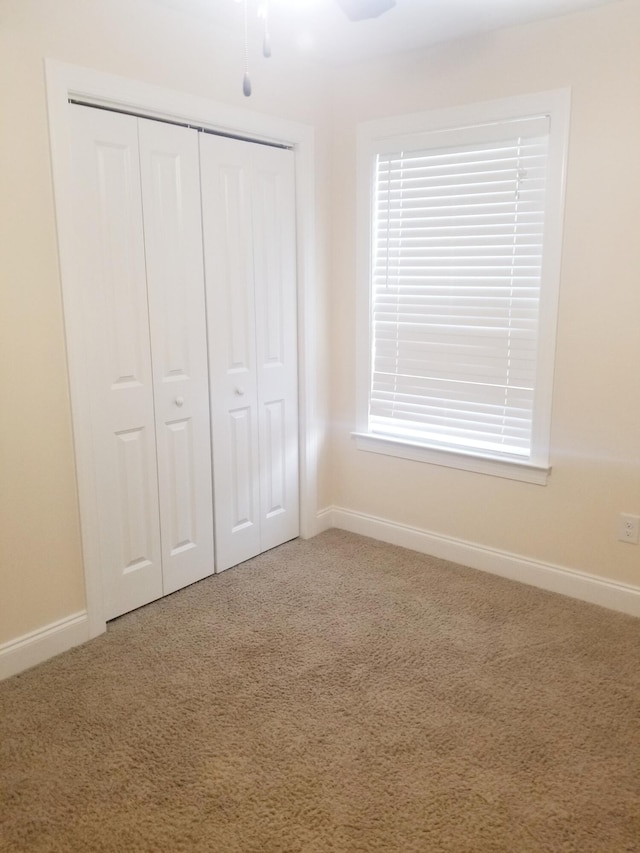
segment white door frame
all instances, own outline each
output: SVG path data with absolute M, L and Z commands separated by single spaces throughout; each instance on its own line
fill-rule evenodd
M 97 543 L 99 505 L 92 468 L 84 461 L 91 458 L 92 437 L 88 428 L 88 378 L 86 374 L 85 339 L 79 307 L 82 283 L 75 276 L 70 181 L 69 143 L 70 135 L 68 102 L 70 98 L 97 105 L 204 127 L 249 138 L 288 145 L 294 149 L 296 161 L 296 242 L 298 289 L 300 509 L 300 534 L 305 539 L 318 533 L 317 508 L 317 476 L 318 454 L 316 440 L 318 353 L 316 323 L 317 287 L 315 275 L 315 211 L 314 132 L 312 127 L 164 88 L 48 59 L 45 65 L 53 179 L 72 409 L 89 636 L 94 637 L 106 631 L 103 603 L 102 583 Z

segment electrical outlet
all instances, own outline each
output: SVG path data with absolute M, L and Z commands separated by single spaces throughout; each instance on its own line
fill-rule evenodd
M 635 515 L 621 513 L 619 516 L 618 523 L 618 541 L 634 544 L 638 544 L 640 532 L 640 517 Z

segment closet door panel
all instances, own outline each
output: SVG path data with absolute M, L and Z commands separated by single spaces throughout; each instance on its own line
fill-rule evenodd
M 255 145 L 253 149 L 253 181 L 252 190 L 254 265 L 256 312 L 256 341 L 261 483 L 261 551 L 266 550 L 299 535 L 298 448 L 297 355 L 297 314 L 296 289 L 294 157 L 291 151 Z
M 210 426 L 206 324 L 200 200 L 200 182 L 197 131 L 141 118 L 139 129 L 148 295 L 155 401 L 164 593 L 168 594 L 214 572 Z
M 100 561 L 104 585 L 105 613 L 107 620 L 162 596 L 162 581 L 152 379 L 141 206 L 137 121 L 131 117 L 70 105 L 72 133 L 73 210 L 76 236 L 76 291 L 79 295 L 86 336 L 86 372 L 89 387 L 92 458 L 99 510 Z
M 203 134 L 200 139 L 207 311 L 210 363 L 210 390 L 212 429 L 216 543 L 216 565 L 219 572 L 260 553 L 260 485 L 255 343 L 255 307 L 253 283 L 253 260 L 251 232 L 251 195 L 250 144 Z

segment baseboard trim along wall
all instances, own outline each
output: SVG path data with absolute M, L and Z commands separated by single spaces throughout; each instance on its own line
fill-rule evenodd
M 51 658 L 73 647 L 83 643 L 90 638 L 88 620 L 86 610 L 71 615 L 27 634 L 0 645 L 0 680 L 19 673 Z
M 635 616 L 640 618 L 640 587 L 615 582 L 575 570 L 566 568 L 434 533 L 339 507 L 333 506 L 318 513 L 318 528 L 320 532 L 334 527 L 366 536 L 527 584 Z
M 574 570 L 524 557 L 346 509 L 333 506 L 318 512 L 316 520 L 316 532 L 320 533 L 332 528 L 338 528 L 497 575 L 635 616 L 640 618 L 640 587 L 615 582 Z M 24 671 L 90 639 L 89 623 L 86 611 L 81 611 L 0 645 L 0 680 Z

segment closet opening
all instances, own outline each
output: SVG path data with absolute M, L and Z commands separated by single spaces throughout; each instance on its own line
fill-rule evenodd
M 175 482 L 175 460 L 189 460 L 193 428 L 189 425 L 191 399 L 205 399 L 202 394 L 188 395 L 179 392 L 180 375 L 191 373 L 171 364 L 165 376 L 158 366 L 164 360 L 156 354 L 176 353 L 180 335 L 174 330 L 183 324 L 150 319 L 164 298 L 146 297 L 143 288 L 137 292 L 136 309 L 126 322 L 108 322 L 107 313 L 86 304 L 87 282 L 96 280 L 77 259 L 79 242 L 94 259 L 102 253 L 87 251 L 91 242 L 79 239 L 77 224 L 85 218 L 89 182 L 74 180 L 75 159 L 68 156 L 74 137 L 72 110 L 146 125 L 139 138 L 179 133 L 195 138 L 196 149 L 209 140 L 217 144 L 247 147 L 266 156 L 289 157 L 295 163 L 294 207 L 291 215 L 294 251 L 292 268 L 298 285 L 294 297 L 286 302 L 291 307 L 293 337 L 297 345 L 297 380 L 296 459 L 298 466 L 296 512 L 300 516 L 295 534 L 306 538 L 318 532 L 316 477 L 319 430 L 316 411 L 318 363 L 314 280 L 313 130 L 309 127 L 150 85 L 46 60 L 48 107 L 87 601 L 87 624 L 89 637 L 103 633 L 107 618 L 113 618 L 100 569 L 105 522 L 110 518 L 124 529 L 122 504 L 106 512 L 96 499 L 100 472 L 94 463 L 97 456 L 101 465 L 126 481 L 128 492 L 136 498 L 130 504 L 125 538 L 129 550 L 121 575 L 133 578 L 159 555 L 161 565 L 168 548 L 173 562 L 196 553 L 202 522 L 194 527 L 188 512 L 177 512 L 176 507 L 186 507 L 189 501 L 167 501 L 163 511 L 161 464 L 148 476 L 154 461 L 153 444 L 169 447 L 173 461 L 167 468 L 171 475 L 163 480 Z M 109 391 L 123 391 L 122 399 L 152 385 L 152 392 L 137 407 L 151 418 L 144 425 L 114 424 L 117 459 L 95 453 L 95 429 L 86 429 L 92 415 L 100 414 L 87 343 L 116 339 L 118 373 L 104 385 Z M 243 354 L 238 335 L 232 347 L 234 383 L 229 392 L 234 396 L 227 410 L 234 425 L 236 449 L 223 455 L 239 462 L 231 475 L 246 474 L 248 466 L 241 462 L 240 449 L 250 447 L 249 419 L 238 416 L 239 410 L 248 411 L 251 395 L 267 411 L 267 428 L 258 437 L 257 469 L 273 479 L 282 466 L 265 460 L 264 450 L 275 449 L 286 432 L 282 407 L 263 383 L 239 383 L 237 356 Z M 112 218 L 112 236 L 119 230 L 142 241 L 132 256 L 144 259 L 144 265 L 133 263 L 134 271 L 153 267 L 164 275 L 171 265 L 161 260 L 163 251 L 176 250 L 147 200 L 147 214 L 132 228 L 129 216 Z M 127 155 L 120 141 L 103 147 L 99 183 L 111 205 L 119 196 L 129 203 L 136 180 L 110 180 L 126 160 L 142 163 L 139 153 Z M 267 235 L 274 218 L 263 215 L 270 198 L 274 197 L 274 182 L 262 183 L 254 194 L 254 204 L 263 205 L 254 230 L 259 247 L 254 252 L 273 268 L 273 255 L 268 252 L 277 241 Z M 147 185 L 164 186 L 159 194 L 164 200 L 170 199 L 176 152 L 161 152 L 165 143 L 151 145 L 156 161 L 145 166 Z M 267 377 L 275 376 L 281 339 L 273 294 L 257 308 L 257 316 L 266 321 Z M 229 500 L 229 493 L 211 504 L 234 507 L 234 533 L 251 529 L 246 511 L 250 490 L 237 490 L 241 498 Z M 269 526 L 276 530 L 285 514 L 282 512 L 282 490 L 272 487 L 262 490 Z M 173 580 L 157 581 L 151 599 L 171 590 L 173 584 L 181 584 L 178 571 Z M 103 290 L 102 304 L 124 310 L 126 301 L 119 297 L 131 291 L 120 287 L 116 298 L 105 299 Z M 226 558 L 216 557 L 216 571 L 247 558 L 234 551 Z M 143 341 L 146 367 L 142 371 L 132 342 Z M 223 394 L 213 393 L 208 363 L 205 382 L 210 397 L 222 405 Z M 240 173 L 238 163 L 222 169 L 229 190 L 231 177 Z M 201 236 L 208 230 L 202 218 L 205 208 L 216 209 L 198 199 Z M 220 170 L 219 152 L 208 158 L 210 175 Z M 130 334 L 132 323 L 148 324 L 145 335 Z M 74 194 L 79 191 L 83 215 L 73 214 Z M 151 494 L 151 511 L 145 514 L 144 501 L 158 486 L 159 499 Z M 92 335 L 86 317 L 97 318 L 98 336 Z M 204 311 L 194 313 L 205 317 L 205 339 L 210 318 L 206 303 Z M 226 323 L 227 331 L 241 332 L 241 323 Z M 255 348 L 257 331 L 255 316 L 247 328 L 253 329 Z M 174 214 L 183 206 L 173 202 L 166 209 Z M 273 546 L 264 533 L 262 551 Z M 188 478 L 182 478 L 182 494 L 188 493 Z M 158 343 L 162 331 L 172 346 Z M 105 332 L 110 327 L 119 330 L 115 338 Z M 197 499 L 195 506 L 206 507 L 208 501 Z M 110 362 L 101 355 L 97 358 L 100 366 Z M 161 375 L 166 394 L 157 388 Z M 146 547 L 155 535 L 156 549 Z M 204 266 L 207 250 L 198 253 Z M 202 334 L 188 336 L 191 341 L 202 339 Z M 158 528 L 172 530 L 157 537 Z M 184 233 L 197 233 L 198 228 L 187 228 Z M 179 315 L 174 311 L 164 312 L 169 318 Z M 246 458 L 256 462 L 254 450 Z M 145 238 L 145 222 L 151 230 Z

